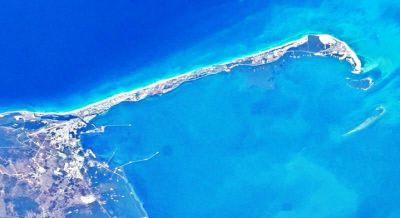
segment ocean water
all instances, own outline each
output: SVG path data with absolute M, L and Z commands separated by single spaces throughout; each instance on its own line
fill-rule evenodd
M 363 58 L 366 70 L 379 66 L 383 74 L 387 76 L 397 69 L 400 62 L 398 53 L 400 43 L 396 38 L 400 34 L 398 10 L 400 6 L 399 2 L 386 0 L 378 1 L 372 0 L 357 2 L 340 0 L 330 1 L 250 1 L 246 0 L 230 1 L 221 0 L 192 2 L 177 0 L 165 2 L 152 0 L 143 2 L 126 0 L 116 2 L 92 1 L 40 1 L 34 3 L 16 0 L 4 2 L 0 10 L 2 15 L 0 35 L 0 110 L 25 109 L 40 111 L 65 111 L 83 106 L 120 92 L 143 86 L 152 82 L 204 66 L 229 60 L 256 52 L 297 38 L 307 33 L 326 33 L 331 34 L 347 42 Z
M 155 154 L 150 160 L 129 165 L 123 168 L 150 217 L 400 217 L 397 203 L 400 199 L 398 162 L 400 153 L 398 133 L 400 129 L 399 101 L 400 27 L 400 1 L 286 1 L 282 2 L 241 0 L 237 1 L 205 1 L 193 2 L 177 0 L 167 2 L 122 0 L 117 2 L 89 1 L 41 1 L 37 2 L 7 1 L 0 7 L 2 27 L 0 33 L 0 110 L 25 109 L 40 111 L 65 111 L 81 107 L 117 93 L 135 88 L 200 67 L 222 62 L 270 48 L 309 33 L 328 33 L 346 42 L 362 59 L 364 73 L 374 78 L 374 85 L 368 92 L 353 88 L 347 79 L 355 77 L 347 63 L 328 58 L 306 58 L 255 68 L 242 68 L 228 74 L 218 74 L 185 84 L 172 92 L 133 103 L 122 103 L 92 121 L 95 125 L 110 125 L 103 134 L 83 135 L 83 147 L 92 149 L 98 157 L 107 160 L 116 152 L 110 167 L 115 167 L 132 160 L 141 160 Z
M 164 1 L 137 1 L 133 0 L 109 1 L 84 1 L 72 0 L 27 2 L 18 0 L 3 2 L 0 11 L 1 16 L 0 45 L 0 100 L 0 106 L 3 110 L 14 109 L 27 109 L 45 111 L 63 111 L 82 106 L 115 93 L 151 82 L 167 73 L 168 69 L 144 73 L 141 69 L 153 63 L 157 63 L 178 51 L 182 51 L 213 34 L 234 24 L 258 10 L 256 5 L 223 0 L 194 2 L 178 0 Z M 268 6 L 268 2 L 259 1 L 258 6 Z M 123 79 L 129 79 L 128 83 L 122 83 Z
M 92 122 L 97 125 L 110 125 L 103 134 L 85 135 L 82 141 L 84 145 L 106 160 L 115 152 L 111 167 L 121 165 L 131 160 L 140 160 L 160 152 L 150 160 L 126 166 L 125 171 L 150 217 L 387 217 L 400 215 L 396 203 L 400 197 L 397 185 L 400 181 L 400 173 L 396 167 L 400 153 L 398 131 L 400 127 L 395 110 L 400 106 L 387 104 L 391 92 L 399 86 L 398 79 L 371 94 L 350 86 L 346 79 L 352 72 L 347 63 L 329 58 L 310 57 L 253 69 L 242 68 L 231 73 L 215 75 L 185 84 L 172 92 L 133 103 L 122 103 Z M 361 131 L 345 135 L 369 118 L 376 115 L 376 108 L 385 105 L 386 111 L 380 119 Z M 132 126 L 111 126 L 132 124 Z

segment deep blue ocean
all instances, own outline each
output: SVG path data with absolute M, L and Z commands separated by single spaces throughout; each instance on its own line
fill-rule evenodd
M 133 0 L 109 1 L 49 1 L 44 0 L 35 2 L 19 1 L 4 1 L 0 9 L 1 18 L 0 43 L 0 67 L 1 71 L 0 88 L 0 109 L 29 109 L 43 111 L 63 111 L 82 106 L 118 92 L 152 82 L 168 74 L 179 73 L 167 68 L 150 69 L 150 65 L 157 64 L 178 52 L 182 52 L 219 32 L 240 22 L 245 18 L 268 4 L 268 2 L 258 1 L 257 5 L 225 0 L 209 1 L 137 1 Z M 193 61 L 188 59 L 188 65 L 179 63 L 179 67 L 192 68 Z
M 363 72 L 375 78 L 373 87 L 366 91 L 356 89 L 347 82 L 352 77 L 350 66 L 345 62 L 330 58 L 309 57 L 252 69 L 240 68 L 231 73 L 218 74 L 187 83 L 167 94 L 148 98 L 139 102 L 121 103 L 91 122 L 97 125 L 110 125 L 103 134 L 89 134 L 82 136 L 83 147 L 92 149 L 99 158 L 106 160 L 115 152 L 111 167 L 118 166 L 132 160 L 140 160 L 158 152 L 152 159 L 127 166 L 124 170 L 150 217 L 400 217 L 399 200 L 400 171 L 397 166 L 400 158 L 400 114 L 399 76 L 400 72 L 400 1 L 372 0 L 358 2 L 337 0 L 307 1 L 183 1 L 139 1 L 131 0 L 109 1 L 5 1 L 0 8 L 0 111 L 19 109 L 42 111 L 68 111 L 125 91 L 211 64 L 223 62 L 279 45 L 309 33 L 328 33 L 344 41 L 362 58 Z
M 397 53 L 400 43 L 396 38 L 399 33 L 399 4 L 394 1 L 365 1 L 353 3 L 349 1 L 284 1 L 246 0 L 228 1 L 224 0 L 210 1 L 187 1 L 183 0 L 161 1 L 152 0 L 148 1 L 123 0 L 117 1 L 51 1 L 43 0 L 32 2 L 15 0 L 3 2 L 0 8 L 1 19 L 0 38 L 0 110 L 25 109 L 40 111 L 65 111 L 83 106 L 120 92 L 140 87 L 158 80 L 211 64 L 226 61 L 272 47 L 297 38 L 307 33 L 326 33 L 331 34 L 349 43 L 352 48 L 365 58 L 366 67 L 380 65 L 384 74 L 389 74 L 398 67 L 400 57 Z

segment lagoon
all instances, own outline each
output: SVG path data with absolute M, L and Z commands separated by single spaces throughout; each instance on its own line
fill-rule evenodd
M 389 168 L 392 158 L 385 162 L 378 161 L 379 155 L 393 156 L 400 151 L 395 144 L 382 138 L 390 135 L 378 122 L 360 134 L 345 136 L 345 134 L 371 115 L 379 104 L 379 99 L 349 85 L 346 80 L 351 71 L 347 64 L 331 58 L 308 57 L 288 62 L 284 65 L 276 63 L 268 67 L 239 69 L 229 74 L 218 74 L 186 84 L 171 92 L 161 96 L 151 97 L 135 103 L 123 103 L 114 107 L 107 113 L 92 120 L 95 125 L 110 125 L 103 134 L 85 135 L 82 140 L 83 146 L 92 150 L 106 160 L 115 153 L 111 166 L 117 166 L 132 160 L 139 160 L 158 152 L 152 159 L 124 167 L 125 171 L 150 217 L 230 217 L 234 216 L 249 217 L 308 217 L 312 215 L 319 217 L 346 217 L 379 212 L 379 208 L 369 205 L 370 196 L 374 196 L 373 202 L 381 206 L 390 197 L 396 197 L 395 193 L 381 193 L 382 181 L 400 181 L 399 173 L 389 174 L 380 170 Z M 381 151 L 377 155 L 375 148 L 383 143 L 390 154 Z M 375 176 L 383 180 L 364 180 L 359 178 Z M 396 208 L 385 204 L 387 214 Z M 111 126 L 118 124 L 133 124 L 129 126 Z

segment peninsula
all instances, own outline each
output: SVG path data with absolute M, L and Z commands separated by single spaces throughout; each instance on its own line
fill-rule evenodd
M 161 95 L 175 89 L 184 83 L 219 73 L 234 73 L 238 67 L 254 67 L 267 64 L 286 59 L 295 59 L 307 56 L 314 56 L 331 57 L 345 61 L 350 64 L 354 74 L 360 74 L 362 70 L 361 62 L 353 50 L 344 42 L 330 35 L 318 34 L 320 35 L 307 35 L 299 39 L 271 49 L 252 55 L 221 64 L 214 65 L 196 70 L 151 84 L 145 87 L 118 94 L 109 98 L 76 110 L 64 113 L 49 113 L 22 111 L 0 113 L 0 217 L 63 217 L 70 214 L 77 215 L 99 215 L 109 217 L 122 217 L 128 213 L 131 217 L 148 217 L 145 209 L 125 175 L 123 166 L 112 168 L 108 161 L 97 157 L 92 151 L 81 146 L 80 135 L 102 132 L 106 128 L 94 126 L 90 121 L 121 102 L 136 102 L 150 96 Z M 366 78 L 361 89 L 368 89 L 372 84 L 372 79 Z M 31 206 L 20 209 L 22 203 Z

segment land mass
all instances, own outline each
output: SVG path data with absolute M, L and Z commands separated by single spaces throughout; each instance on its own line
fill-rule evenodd
M 89 149 L 84 149 L 81 144 L 81 134 L 101 133 L 105 130 L 104 126 L 95 126 L 89 122 L 115 105 L 128 101 L 135 102 L 150 96 L 159 95 L 169 92 L 184 83 L 219 73 L 232 73 L 240 67 L 255 67 L 289 59 L 295 59 L 307 56 L 314 56 L 331 57 L 345 61 L 351 65 L 353 74 L 360 74 L 362 70 L 361 62 L 352 49 L 345 43 L 332 36 L 320 34 L 321 35 L 308 35 L 280 46 L 252 55 L 221 64 L 214 65 L 196 70 L 151 84 L 145 87 L 122 93 L 79 109 L 64 113 L 47 113 L 23 111 L 4 112 L 0 114 L 0 217 L 66 217 L 76 215 L 106 217 L 147 217 L 146 211 L 124 173 L 124 166 L 110 167 L 109 160 L 105 160 L 98 157 Z M 364 78 L 354 87 L 365 90 L 372 86 L 373 81 L 369 78 Z

